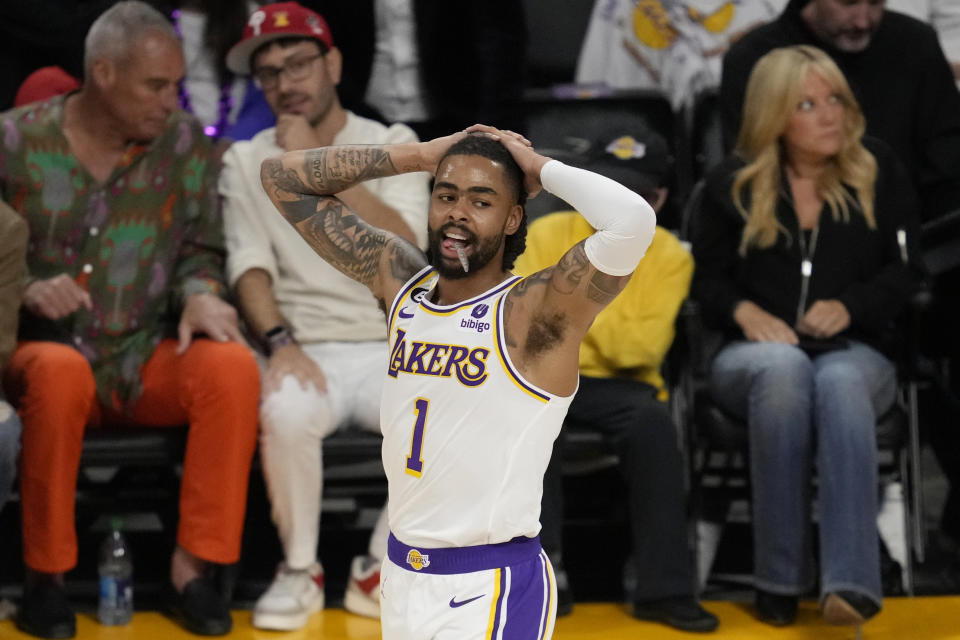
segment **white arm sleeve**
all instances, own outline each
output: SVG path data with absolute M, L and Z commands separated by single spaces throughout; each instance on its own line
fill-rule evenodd
M 656 218 L 653 209 L 643 198 L 623 185 L 598 174 L 566 165 L 556 160 L 549 160 L 541 170 L 541 183 L 546 190 L 571 204 L 597 231 L 586 240 L 585 249 L 588 259 L 599 270 L 610 275 L 621 276 L 632 273 L 644 255 L 655 234 Z

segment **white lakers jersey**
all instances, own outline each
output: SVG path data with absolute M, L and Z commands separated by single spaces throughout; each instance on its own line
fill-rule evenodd
M 408 281 L 394 301 L 388 317 L 390 356 L 381 405 L 381 422 L 384 438 L 381 458 L 389 481 L 389 524 L 394 535 L 405 544 L 427 547 L 457 547 L 505 542 L 516 537 L 538 535 L 542 482 L 554 442 L 573 396 L 557 397 L 525 381 L 511 364 L 504 337 L 502 300 L 521 278 L 514 276 L 481 295 L 454 305 L 441 307 L 428 302 L 438 275 L 429 266 Z

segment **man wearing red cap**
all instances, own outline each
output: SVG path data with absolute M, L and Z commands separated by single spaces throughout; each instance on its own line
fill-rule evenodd
M 20 488 L 26 585 L 16 625 L 28 634 L 48 638 L 73 637 L 77 620 L 64 591 L 64 574 L 76 566 L 78 552 L 73 510 L 85 426 L 102 424 L 166 426 L 190 424 L 181 484 L 177 545 L 171 559 L 171 611 L 191 632 L 209 635 L 227 634 L 232 625 L 229 607 L 206 572 L 209 564 L 232 564 L 239 560 L 250 464 L 256 446 L 258 369 L 239 331 L 236 310 L 223 300 L 223 238 L 211 144 L 195 118 L 177 108 L 177 94 L 185 70 L 180 44 L 166 17 L 141 1 L 116 3 L 93 23 L 86 38 L 84 84 L 80 91 L 0 114 L 4 135 L 0 143 L 0 197 L 25 219 L 30 229 L 20 340 L 4 374 L 5 387 L 23 420 Z
M 338 144 L 397 144 L 418 141 L 414 133 L 403 124 L 386 127 L 342 108 L 337 92 L 342 60 L 323 17 L 291 1 L 264 6 L 250 16 L 243 39 L 228 52 L 227 66 L 236 73 L 251 73 L 277 117 L 277 124 L 248 141 L 235 143 L 226 153 L 220 181 L 228 249 L 228 277 L 250 328 L 260 337 L 265 352 L 260 413 L 263 469 L 285 557 L 272 584 L 255 605 L 252 622 L 258 628 L 289 630 L 301 628 L 324 605 L 323 570 L 317 561 L 322 481 L 322 439 L 348 424 L 379 433 L 379 392 L 388 355 L 383 314 L 367 290 L 320 259 L 282 218 L 266 214 L 272 206 L 259 181 L 261 161 L 285 151 Z M 368 221 L 425 247 L 428 175 L 410 174 L 367 182 L 339 195 Z M 384 512 L 374 529 L 367 556 L 354 559 L 344 605 L 350 612 L 379 617 L 379 565 L 385 554 L 388 531 Z

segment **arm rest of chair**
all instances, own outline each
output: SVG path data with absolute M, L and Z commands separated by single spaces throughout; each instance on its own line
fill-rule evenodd
M 921 241 L 924 263 L 929 272 L 936 276 L 955 269 L 960 263 L 960 209 L 956 209 L 924 223 L 921 229 Z
M 902 322 L 904 331 L 903 338 L 901 342 L 901 351 L 898 355 L 898 367 L 901 380 L 905 381 L 916 380 L 918 376 L 918 360 L 921 349 L 921 341 L 924 335 L 923 329 L 934 302 L 931 288 L 926 283 L 911 296 L 907 302 Z

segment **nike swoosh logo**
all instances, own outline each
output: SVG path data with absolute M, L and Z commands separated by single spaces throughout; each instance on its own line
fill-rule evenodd
M 481 594 L 481 595 L 468 599 L 458 602 L 452 597 L 448 605 L 452 608 L 456 608 L 465 605 L 484 597 L 485 594 Z
M 399 311 L 398 315 L 399 315 L 400 318 L 408 319 L 414 317 L 415 314 L 411 313 L 406 313 L 405 311 L 406 307 L 402 307 Z

